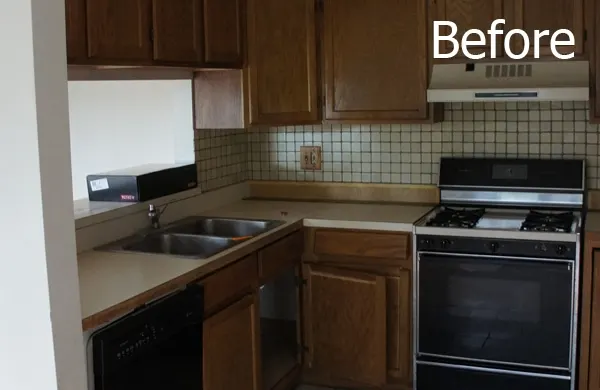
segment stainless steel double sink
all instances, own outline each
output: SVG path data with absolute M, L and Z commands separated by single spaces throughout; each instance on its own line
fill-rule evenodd
M 204 259 L 237 245 L 246 240 L 264 233 L 286 222 L 283 221 L 200 217 L 189 217 L 171 224 L 159 229 L 155 229 L 131 236 L 97 248 L 97 250 L 125 252 L 131 252 L 157 254 L 163 254 L 198 259 Z

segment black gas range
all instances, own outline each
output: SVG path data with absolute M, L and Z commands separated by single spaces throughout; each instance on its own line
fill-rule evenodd
M 538 390 L 574 390 L 575 379 L 580 240 L 585 194 L 585 164 L 583 160 L 484 159 L 469 158 L 441 158 L 439 180 L 440 204 L 414 225 L 414 368 L 415 390 L 431 390 L 448 387 L 464 390 Z

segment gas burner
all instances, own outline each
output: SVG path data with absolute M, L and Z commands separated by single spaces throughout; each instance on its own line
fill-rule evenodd
M 574 220 L 574 216 L 572 212 L 551 213 L 547 212 L 547 213 L 531 210 L 522 224 L 520 230 L 523 231 L 548 232 L 557 232 L 570 233 L 572 230 L 572 225 Z
M 426 226 L 439 227 L 467 228 L 471 228 L 475 227 L 480 218 L 485 214 L 485 208 L 471 209 L 454 209 L 446 207 L 440 211 L 430 220 L 426 224 Z

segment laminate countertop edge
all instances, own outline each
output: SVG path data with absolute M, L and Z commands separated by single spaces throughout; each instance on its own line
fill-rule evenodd
M 430 210 L 430 206 L 394 205 L 376 205 L 257 201 L 242 200 L 227 206 L 204 212 L 200 215 L 229 218 L 277 219 L 285 222 L 280 226 L 206 259 L 201 260 L 185 259 L 167 255 L 90 251 L 79 254 L 79 273 L 82 313 L 82 325 L 84 331 L 96 328 L 127 314 L 136 308 L 197 281 L 294 232 L 304 226 L 313 227 L 408 232 L 412 232 L 413 223 Z

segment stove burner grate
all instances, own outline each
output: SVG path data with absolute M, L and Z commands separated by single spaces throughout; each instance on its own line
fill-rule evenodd
M 439 227 L 474 228 L 479 220 L 485 213 L 485 208 L 471 209 L 456 209 L 445 207 L 426 223 L 426 226 Z
M 574 220 L 574 216 L 572 212 L 562 212 L 558 213 L 542 212 L 531 210 L 522 224 L 520 230 L 523 231 L 546 232 L 557 232 L 570 233 L 572 230 L 572 225 Z

